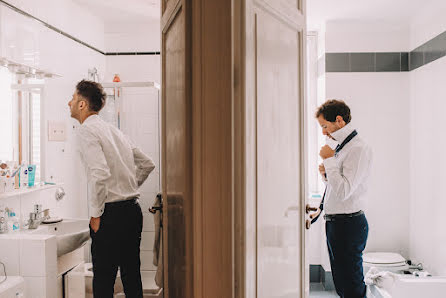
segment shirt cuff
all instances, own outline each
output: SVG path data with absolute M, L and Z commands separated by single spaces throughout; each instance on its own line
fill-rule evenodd
M 101 216 L 104 212 L 105 206 L 103 206 L 100 208 L 95 208 L 90 206 L 90 216 L 93 217 L 101 217 Z
M 324 166 L 326 170 L 329 169 L 333 168 L 337 168 L 337 163 L 335 158 L 333 157 L 329 158 L 328 158 L 324 160 L 323 161 Z

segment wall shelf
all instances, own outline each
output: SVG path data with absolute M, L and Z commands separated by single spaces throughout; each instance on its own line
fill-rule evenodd
M 0 200 L 2 199 L 18 196 L 35 192 L 59 187 L 63 185 L 64 184 L 59 183 L 58 184 L 52 185 L 50 185 L 36 186 L 23 189 L 17 189 L 13 191 L 9 192 L 1 193 L 0 196 Z

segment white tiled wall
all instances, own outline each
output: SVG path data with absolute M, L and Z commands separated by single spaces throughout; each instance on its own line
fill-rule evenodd
M 158 91 L 150 88 L 124 88 L 122 96 L 122 106 L 121 129 L 127 135 L 140 147 L 142 151 L 149 155 L 153 159 L 156 168 L 150 175 L 147 180 L 140 188 L 141 194 L 140 201 L 143 212 L 144 220 L 141 247 L 142 252 L 141 254 L 142 270 L 153 270 L 152 259 L 152 255 L 155 232 L 154 231 L 153 215 L 147 211 L 152 206 L 155 199 L 156 195 L 160 190 L 159 135 L 159 106 Z
M 125 104 L 122 119 L 123 131 L 151 157 L 157 167 L 141 188 L 141 198 L 140 202 L 144 216 L 144 222 L 141 249 L 142 270 L 156 270 L 152 263 L 153 257 L 154 226 L 152 214 L 147 211 L 153 205 L 156 195 L 160 190 L 159 177 L 160 173 L 159 130 L 159 105 L 157 92 L 143 88 L 126 88 L 123 93 Z M 113 52 L 137 51 L 142 52 L 160 52 L 160 38 L 159 19 L 143 24 L 107 24 L 105 37 L 106 51 Z M 160 83 L 160 55 L 145 55 L 143 56 L 107 56 L 106 63 L 107 70 L 103 81 L 112 81 L 114 74 L 119 74 L 122 82 L 134 82 L 151 81 Z
M 435 275 L 446 276 L 446 256 L 444 248 L 446 244 L 446 235 L 444 231 L 444 212 L 446 205 L 443 177 L 445 163 L 443 154 L 446 143 L 443 133 L 444 112 L 446 108 L 446 85 L 443 80 L 446 75 L 446 56 L 410 72 L 410 112 L 407 123 L 411 132 L 410 153 L 410 171 L 411 175 L 409 183 L 411 195 L 410 200 L 410 257 L 422 263 L 426 269 Z M 443 15 L 446 8 L 446 1 L 436 0 L 420 11 L 420 15 L 414 20 L 411 32 L 411 43 L 413 47 L 418 46 L 446 30 L 446 20 Z
M 27 290 L 27 294 L 25 297 L 41 298 L 56 297 L 56 278 L 57 274 L 56 237 L 41 235 L 32 235 L 28 237 L 24 237 L 20 238 L 13 235 L 1 235 L 0 240 L 1 249 L 0 252 L 0 259 L 5 265 L 6 272 L 8 276 L 21 276 L 24 278 Z M 3 275 L 3 270 L 1 270 L 0 275 Z
M 374 166 L 368 198 L 369 204 L 368 214 L 370 229 L 367 250 L 394 251 L 400 252 L 405 256 L 423 264 L 426 269 L 435 275 L 446 275 L 446 255 L 443 248 L 446 244 L 446 238 L 443 227 L 443 210 L 446 208 L 442 183 L 442 149 L 446 144 L 441 134 L 442 120 L 446 105 L 444 100 L 446 89 L 443 79 L 446 74 L 446 58 L 444 57 L 426 65 L 407 73 L 330 73 L 326 75 L 327 89 L 327 98 L 343 98 L 352 103 L 353 118 L 358 127 L 374 150 Z M 389 30 L 382 30 L 382 23 L 374 33 L 373 25 L 365 24 L 327 26 L 327 36 L 326 43 L 328 52 L 354 52 L 411 51 L 446 30 L 446 22 L 442 13 L 446 7 L 446 1 L 434 0 L 431 5 L 420 8 L 409 29 L 399 33 L 397 27 L 389 27 Z

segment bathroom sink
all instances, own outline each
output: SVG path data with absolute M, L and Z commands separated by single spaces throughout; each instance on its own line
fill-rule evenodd
M 57 256 L 59 257 L 75 250 L 84 245 L 88 241 L 90 237 L 89 232 L 89 219 L 65 219 L 61 222 L 52 224 L 42 224 L 35 230 L 31 232 L 34 234 L 42 234 L 55 235 L 57 240 Z

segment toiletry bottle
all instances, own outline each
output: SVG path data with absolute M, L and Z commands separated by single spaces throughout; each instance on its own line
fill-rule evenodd
M 18 232 L 20 228 L 19 220 L 14 211 L 11 209 L 9 214 L 8 227 L 8 228 L 10 232 Z
M 22 165 L 20 171 L 20 188 L 24 188 L 28 187 L 28 166 L 25 160 L 24 162 L 23 160 Z
M 35 177 L 36 165 L 28 165 L 28 185 L 29 187 L 33 187 L 35 182 Z
M 17 164 L 18 163 L 15 163 L 13 169 L 14 184 L 15 188 L 16 189 L 20 188 L 19 176 L 19 172 L 20 170 Z
M 10 192 L 14 191 L 14 178 L 9 175 L 6 176 L 6 181 L 5 192 Z

